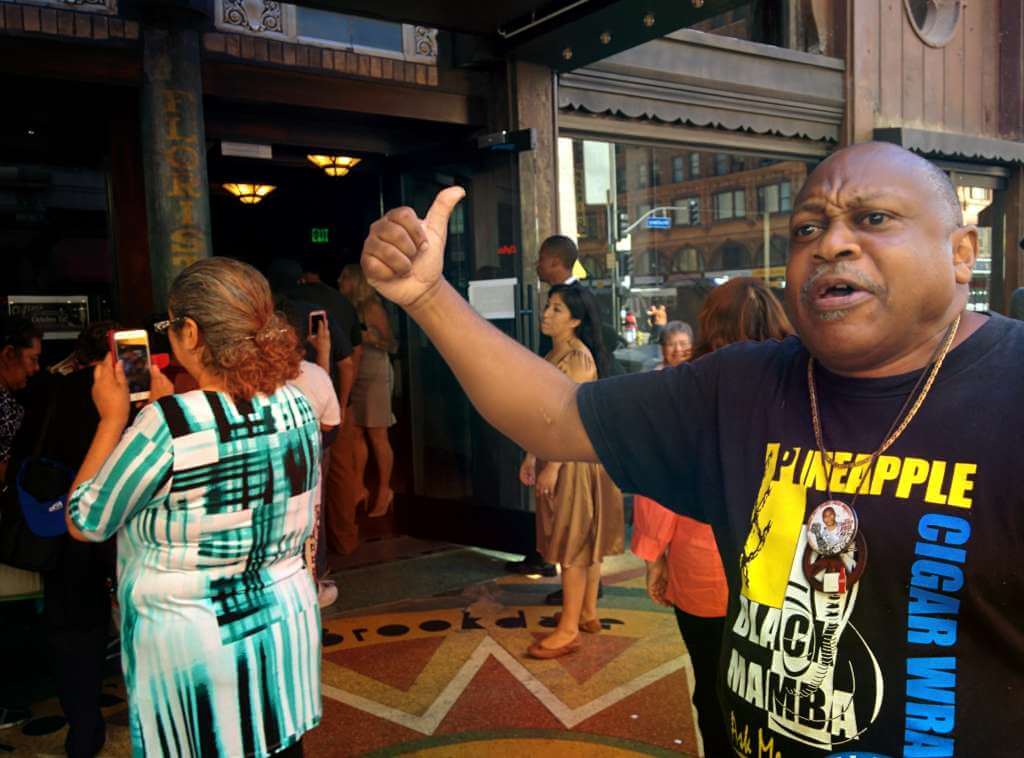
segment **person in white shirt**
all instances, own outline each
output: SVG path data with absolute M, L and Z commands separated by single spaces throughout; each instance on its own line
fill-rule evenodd
M 327 369 L 330 359 L 331 344 L 329 330 L 322 328 L 308 336 L 308 340 L 316 348 L 317 364 L 304 359 L 300 364 L 300 375 L 290 382 L 305 395 L 319 421 L 323 440 L 324 459 L 321 464 L 321 471 L 326 470 L 326 457 L 329 453 L 330 443 L 336 435 L 341 422 L 341 413 L 336 390 Z M 338 595 L 337 587 L 332 580 L 323 578 L 327 568 L 324 541 L 320 538 L 323 522 L 322 499 L 323 486 L 322 479 L 316 497 L 317 516 L 313 534 L 306 545 L 307 563 L 317 583 L 319 605 L 323 608 L 335 603 Z

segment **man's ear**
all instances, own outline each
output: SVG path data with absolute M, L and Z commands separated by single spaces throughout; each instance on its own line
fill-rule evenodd
M 5 345 L 0 351 L 0 361 L 7 363 L 11 363 L 18 357 L 16 348 L 11 345 Z
M 973 275 L 973 271 L 978 255 L 978 238 L 977 227 L 973 225 L 966 225 L 955 230 L 951 236 L 951 244 L 955 277 L 957 284 L 970 284 Z

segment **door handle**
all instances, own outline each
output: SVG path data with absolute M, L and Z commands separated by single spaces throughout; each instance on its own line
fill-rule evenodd
M 520 335 L 520 342 L 532 349 L 536 347 L 533 343 L 534 325 L 534 318 L 533 297 L 534 289 L 533 285 L 526 285 L 524 293 L 525 297 L 521 298 L 520 308 L 518 312 L 519 318 L 518 320 L 522 331 Z M 517 290 L 521 290 L 521 286 L 517 284 Z

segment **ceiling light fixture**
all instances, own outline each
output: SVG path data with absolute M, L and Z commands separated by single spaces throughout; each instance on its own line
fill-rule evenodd
M 240 200 L 243 204 L 254 205 L 262 201 L 263 198 L 276 189 L 274 185 L 243 183 L 224 183 L 222 187 Z
M 563 49 L 562 54 L 563 59 L 567 61 L 571 60 L 573 57 L 573 51 L 571 47 L 567 47 Z
M 348 174 L 351 169 L 361 162 L 361 159 L 347 156 L 341 156 L 319 155 L 310 154 L 306 156 L 313 164 L 322 169 L 330 176 L 344 176 Z
M 599 38 L 602 44 L 606 45 L 610 43 L 611 39 L 611 32 L 605 31 L 601 33 Z
M 643 17 L 642 22 L 645 27 L 650 28 L 654 26 L 655 22 L 655 17 L 653 13 L 647 12 Z

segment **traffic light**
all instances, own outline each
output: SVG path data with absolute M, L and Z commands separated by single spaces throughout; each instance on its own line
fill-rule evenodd
M 632 274 L 632 265 L 633 257 L 631 252 L 627 252 L 620 255 L 620 261 L 619 272 L 622 277 L 628 276 Z
M 630 226 L 629 211 L 621 208 L 618 212 L 618 225 L 617 229 L 618 231 L 617 238 L 621 239 L 627 234 L 626 229 Z

